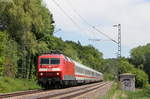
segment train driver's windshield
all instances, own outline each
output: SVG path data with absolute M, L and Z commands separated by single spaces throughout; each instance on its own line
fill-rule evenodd
M 51 58 L 50 61 L 51 64 L 60 64 L 60 59 L 56 58 Z
M 41 58 L 40 60 L 40 64 L 43 65 L 52 65 L 50 64 L 55 65 L 61 64 L 60 63 L 60 59 L 58 58 Z

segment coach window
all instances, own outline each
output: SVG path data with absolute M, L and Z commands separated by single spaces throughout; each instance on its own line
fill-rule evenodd
M 88 71 L 88 75 L 90 75 L 90 71 L 88 69 L 87 73 Z
M 95 76 L 97 76 L 95 72 L 94 75 Z
M 85 74 L 89 75 L 88 74 L 88 71 L 87 69 Z
M 92 76 L 94 76 L 94 72 L 92 72 Z
M 40 60 L 40 64 L 45 65 L 51 64 L 50 63 L 49 58 L 41 58 Z
M 60 64 L 60 59 L 58 58 L 51 58 L 50 60 L 50 64 L 57 64 L 55 65 Z
M 79 71 L 77 66 L 75 66 L 76 73 L 77 72 Z

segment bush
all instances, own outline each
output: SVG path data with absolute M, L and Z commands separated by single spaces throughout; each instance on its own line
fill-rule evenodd
M 136 87 L 140 87 L 141 88 L 145 86 L 148 82 L 148 76 L 145 72 L 141 70 L 136 68 L 126 60 L 121 60 L 120 63 L 120 70 L 119 68 L 121 74 L 122 73 L 131 73 L 136 75 L 135 80 L 137 81 L 135 83 Z
M 139 69 L 136 69 L 136 68 L 132 71 L 130 72 L 136 75 L 135 79 L 136 81 L 136 87 L 140 87 L 141 88 L 145 87 L 146 84 L 148 84 L 148 75 L 143 71 Z
M 110 73 L 106 73 L 108 72 L 104 73 L 103 77 L 104 75 L 104 80 L 107 81 L 111 80 L 109 81 L 111 81 L 115 79 L 114 75 L 113 75 Z
M 0 93 L 6 93 L 10 92 L 21 91 L 34 89 L 38 89 L 41 87 L 36 83 L 38 82 L 30 80 L 24 79 L 14 79 L 6 77 L 2 77 L 4 78 L 0 78 Z

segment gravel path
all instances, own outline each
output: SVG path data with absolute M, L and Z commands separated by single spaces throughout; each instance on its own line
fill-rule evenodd
M 96 90 L 92 91 L 82 95 L 83 96 L 79 96 L 77 97 L 72 99 L 102 99 L 103 96 L 105 96 L 111 87 L 112 85 L 112 83 L 109 83 L 111 84 L 107 84 L 106 86 L 101 87 Z

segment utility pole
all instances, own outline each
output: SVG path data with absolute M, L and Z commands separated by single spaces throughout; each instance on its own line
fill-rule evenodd
M 118 43 L 117 41 L 118 45 L 118 52 L 117 57 L 120 58 L 121 58 L 121 24 L 116 24 L 118 25 L 113 25 L 113 27 L 118 27 Z
M 117 27 L 118 29 L 118 43 L 117 41 L 118 45 L 118 51 L 117 55 L 118 61 L 118 65 L 120 65 L 121 51 L 121 24 L 116 24 L 118 25 L 113 25 L 113 27 Z M 117 67 L 117 81 L 119 84 L 118 80 L 119 82 L 119 77 L 120 71 Z

